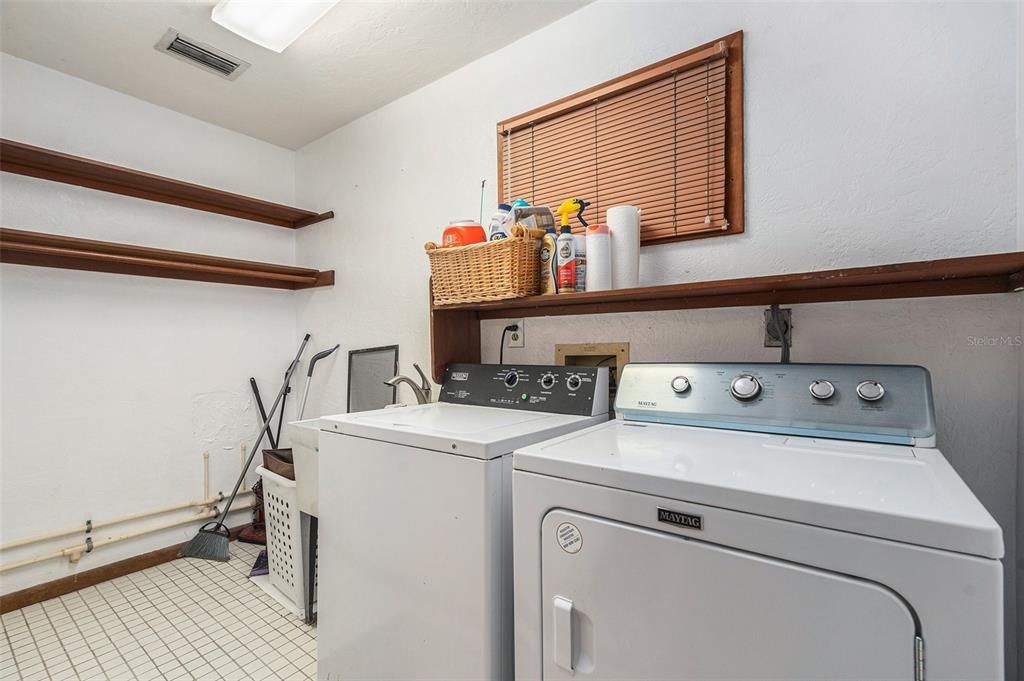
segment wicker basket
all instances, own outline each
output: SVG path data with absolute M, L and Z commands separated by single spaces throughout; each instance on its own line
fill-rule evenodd
M 431 268 L 433 300 L 435 305 L 441 305 L 498 300 L 536 295 L 539 287 L 538 231 L 515 225 L 508 238 L 456 247 L 442 248 L 432 242 L 425 245 Z

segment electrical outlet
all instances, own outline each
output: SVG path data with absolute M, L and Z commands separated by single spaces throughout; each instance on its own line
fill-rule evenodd
M 516 331 L 509 332 L 507 336 L 507 347 L 512 348 L 525 348 L 525 324 L 524 319 L 516 319 L 514 320 L 510 320 L 509 324 L 514 324 L 518 325 L 518 330 Z
M 764 340 L 764 347 L 769 348 L 782 347 L 782 338 L 778 336 L 774 327 L 771 323 L 771 309 L 765 309 L 764 314 L 765 331 Z M 789 346 L 792 346 L 792 336 L 793 332 L 792 319 L 792 310 L 788 308 L 780 309 L 780 317 L 783 333 Z

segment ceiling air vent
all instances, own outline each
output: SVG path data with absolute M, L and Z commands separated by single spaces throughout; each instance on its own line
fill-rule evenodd
M 155 47 L 159 51 L 192 64 L 230 80 L 234 80 L 249 67 L 248 63 L 223 51 L 185 36 L 173 28 L 168 30 Z

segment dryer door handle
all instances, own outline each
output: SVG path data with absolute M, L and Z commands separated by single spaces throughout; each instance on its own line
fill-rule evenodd
M 572 601 L 562 596 L 554 596 L 553 601 L 553 651 L 555 663 L 564 670 L 573 672 L 574 654 L 573 646 L 574 632 L 574 607 Z

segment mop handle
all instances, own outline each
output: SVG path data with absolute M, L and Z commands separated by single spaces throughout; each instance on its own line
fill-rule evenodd
M 340 344 L 336 344 L 333 348 L 328 349 L 315 354 L 310 360 L 307 374 L 307 378 L 298 413 L 298 419 L 302 421 L 310 387 L 311 380 L 316 363 L 320 360 L 329 356 L 339 349 Z
M 271 419 L 288 387 L 291 376 L 295 370 L 310 338 L 310 334 L 306 334 L 295 357 L 289 366 L 282 386 L 269 412 L 269 416 L 265 417 L 260 431 L 257 436 L 240 475 L 226 504 L 218 519 L 219 523 L 223 524 L 223 520 L 227 517 L 230 508 L 241 486 L 263 438 L 270 427 Z

